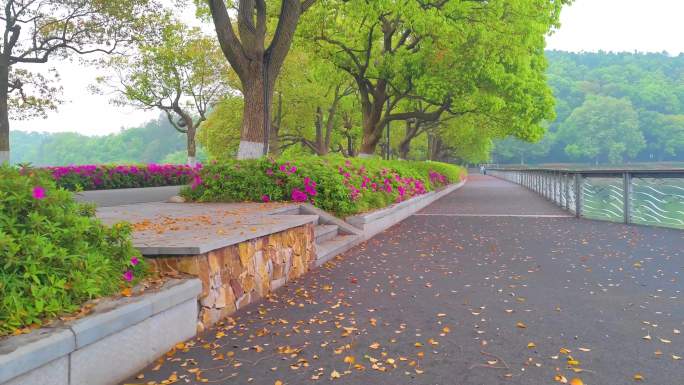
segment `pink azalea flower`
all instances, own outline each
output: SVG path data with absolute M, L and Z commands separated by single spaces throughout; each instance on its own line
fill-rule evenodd
M 266 173 L 268 176 L 272 176 L 274 173 L 272 169 L 268 169 L 267 168 Z
M 135 266 L 139 264 L 140 261 L 139 260 L 137 257 L 132 257 L 130 260 L 131 265 Z
M 307 200 L 308 198 L 307 194 L 303 192 L 298 189 L 294 188 L 291 193 L 291 199 L 296 202 L 303 202 Z
M 314 186 L 312 185 L 305 185 L 305 191 L 308 195 L 312 196 L 316 196 L 317 194 L 317 192 Z
M 266 203 L 270 202 L 270 197 L 268 195 L 264 194 L 263 196 L 262 194 L 261 200 L 265 203 Z
M 133 277 L 133 272 L 131 270 L 127 270 L 123 275 L 123 279 L 128 282 L 132 281 Z
M 46 196 L 46 194 L 45 189 L 41 186 L 37 186 L 33 188 L 32 193 L 32 197 L 37 200 L 41 200 L 45 198 Z
M 202 179 L 199 175 L 195 175 L 194 178 L 193 182 L 191 186 L 191 189 L 194 190 L 198 187 L 203 184 L 203 180 Z

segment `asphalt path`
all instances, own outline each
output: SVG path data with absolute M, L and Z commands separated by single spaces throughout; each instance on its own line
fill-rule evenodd
M 550 203 L 519 186 L 490 177 L 472 176 L 463 188 L 286 287 L 273 296 L 239 311 L 224 323 L 175 349 L 124 384 L 157 384 L 167 381 L 194 384 L 312 384 L 316 383 L 363 384 L 453 384 L 476 385 L 515 384 L 647 384 L 684 385 L 684 281 L 684 231 L 635 226 L 571 218 Z

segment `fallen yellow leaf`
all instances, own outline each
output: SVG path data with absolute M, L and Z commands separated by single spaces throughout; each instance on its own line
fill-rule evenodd
M 527 328 L 527 326 L 522 322 L 517 322 L 516 325 L 519 328 Z
M 643 375 L 642 375 L 639 373 L 638 373 L 634 375 L 633 378 L 636 381 L 643 381 L 644 379 Z
M 556 376 L 555 374 L 554 380 L 560 383 L 567 384 L 568 382 L 567 378 L 562 375 L 558 374 Z
M 528 348 L 533 349 L 531 348 L 536 348 L 536 344 L 533 342 L 529 342 L 527 346 Z
M 569 384 L 572 385 L 584 385 L 583 381 L 581 379 L 577 378 L 574 378 L 570 380 Z
M 274 384 L 275 385 L 283 385 L 283 382 L 280 380 L 276 380 Z
M 570 356 L 568 356 L 567 364 L 572 366 L 576 366 L 580 365 L 580 362 L 577 360 Z
M 374 349 L 378 349 L 380 346 L 381 345 L 377 342 L 373 342 L 369 347 L 369 348 Z
M 331 378 L 334 379 L 339 379 L 341 377 L 340 373 L 335 370 L 334 369 L 332 373 L 331 371 Z

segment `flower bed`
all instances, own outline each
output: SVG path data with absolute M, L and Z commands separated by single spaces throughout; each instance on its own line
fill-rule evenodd
M 268 159 L 236 161 L 206 165 L 194 180 L 191 186 L 182 191 L 186 198 L 197 201 L 237 202 L 242 201 L 284 201 L 309 202 L 322 209 L 340 216 L 345 216 L 387 206 L 433 190 L 443 185 L 458 182 L 465 171 L 457 166 L 435 162 L 385 161 L 374 159 L 348 159 L 331 155 L 331 157 L 304 157 L 296 159 Z
M 85 301 L 97 297 L 109 295 L 129 287 L 144 274 L 144 264 L 130 242 L 130 227 L 122 223 L 112 227 L 104 226 L 94 216 L 94 206 L 76 204 L 70 192 L 57 187 L 48 175 L 28 169 L 20 170 L 7 166 L 0 166 L 0 306 L 0 335 L 25 332 L 29 326 L 38 326 L 48 319 L 78 310 Z
M 149 164 L 147 165 L 89 165 L 49 167 L 45 168 L 52 176 L 58 186 L 71 190 L 87 190 L 133 188 L 182 185 L 191 183 L 202 168 L 201 163 L 194 167 L 186 165 L 158 164 Z

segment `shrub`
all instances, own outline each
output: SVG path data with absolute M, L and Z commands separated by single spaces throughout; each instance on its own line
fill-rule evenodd
M 320 208 L 340 216 L 345 216 L 383 207 L 427 192 L 444 185 L 459 181 L 464 170 L 457 166 L 434 162 L 384 161 L 373 159 L 348 159 L 337 156 L 322 157 L 303 157 L 295 159 L 266 159 L 222 162 L 206 165 L 190 187 L 183 189 L 183 195 L 191 200 L 235 202 L 244 201 L 308 201 Z
M 57 187 L 48 175 L 28 169 L 19 170 L 6 166 L 0 166 L 0 294 L 0 336 L 33 324 L 40 324 L 46 319 L 77 310 L 86 300 L 112 294 L 129 285 L 144 274 L 144 263 L 130 241 L 130 227 L 124 223 L 110 227 L 102 225 L 94 216 L 94 207 L 75 203 L 70 192 Z
M 149 164 L 147 165 L 89 165 L 49 167 L 45 168 L 53 177 L 58 186 L 71 190 L 85 190 L 130 188 L 163 186 L 184 185 L 190 183 L 201 168 L 201 163 L 194 167 L 186 165 L 159 164 Z

